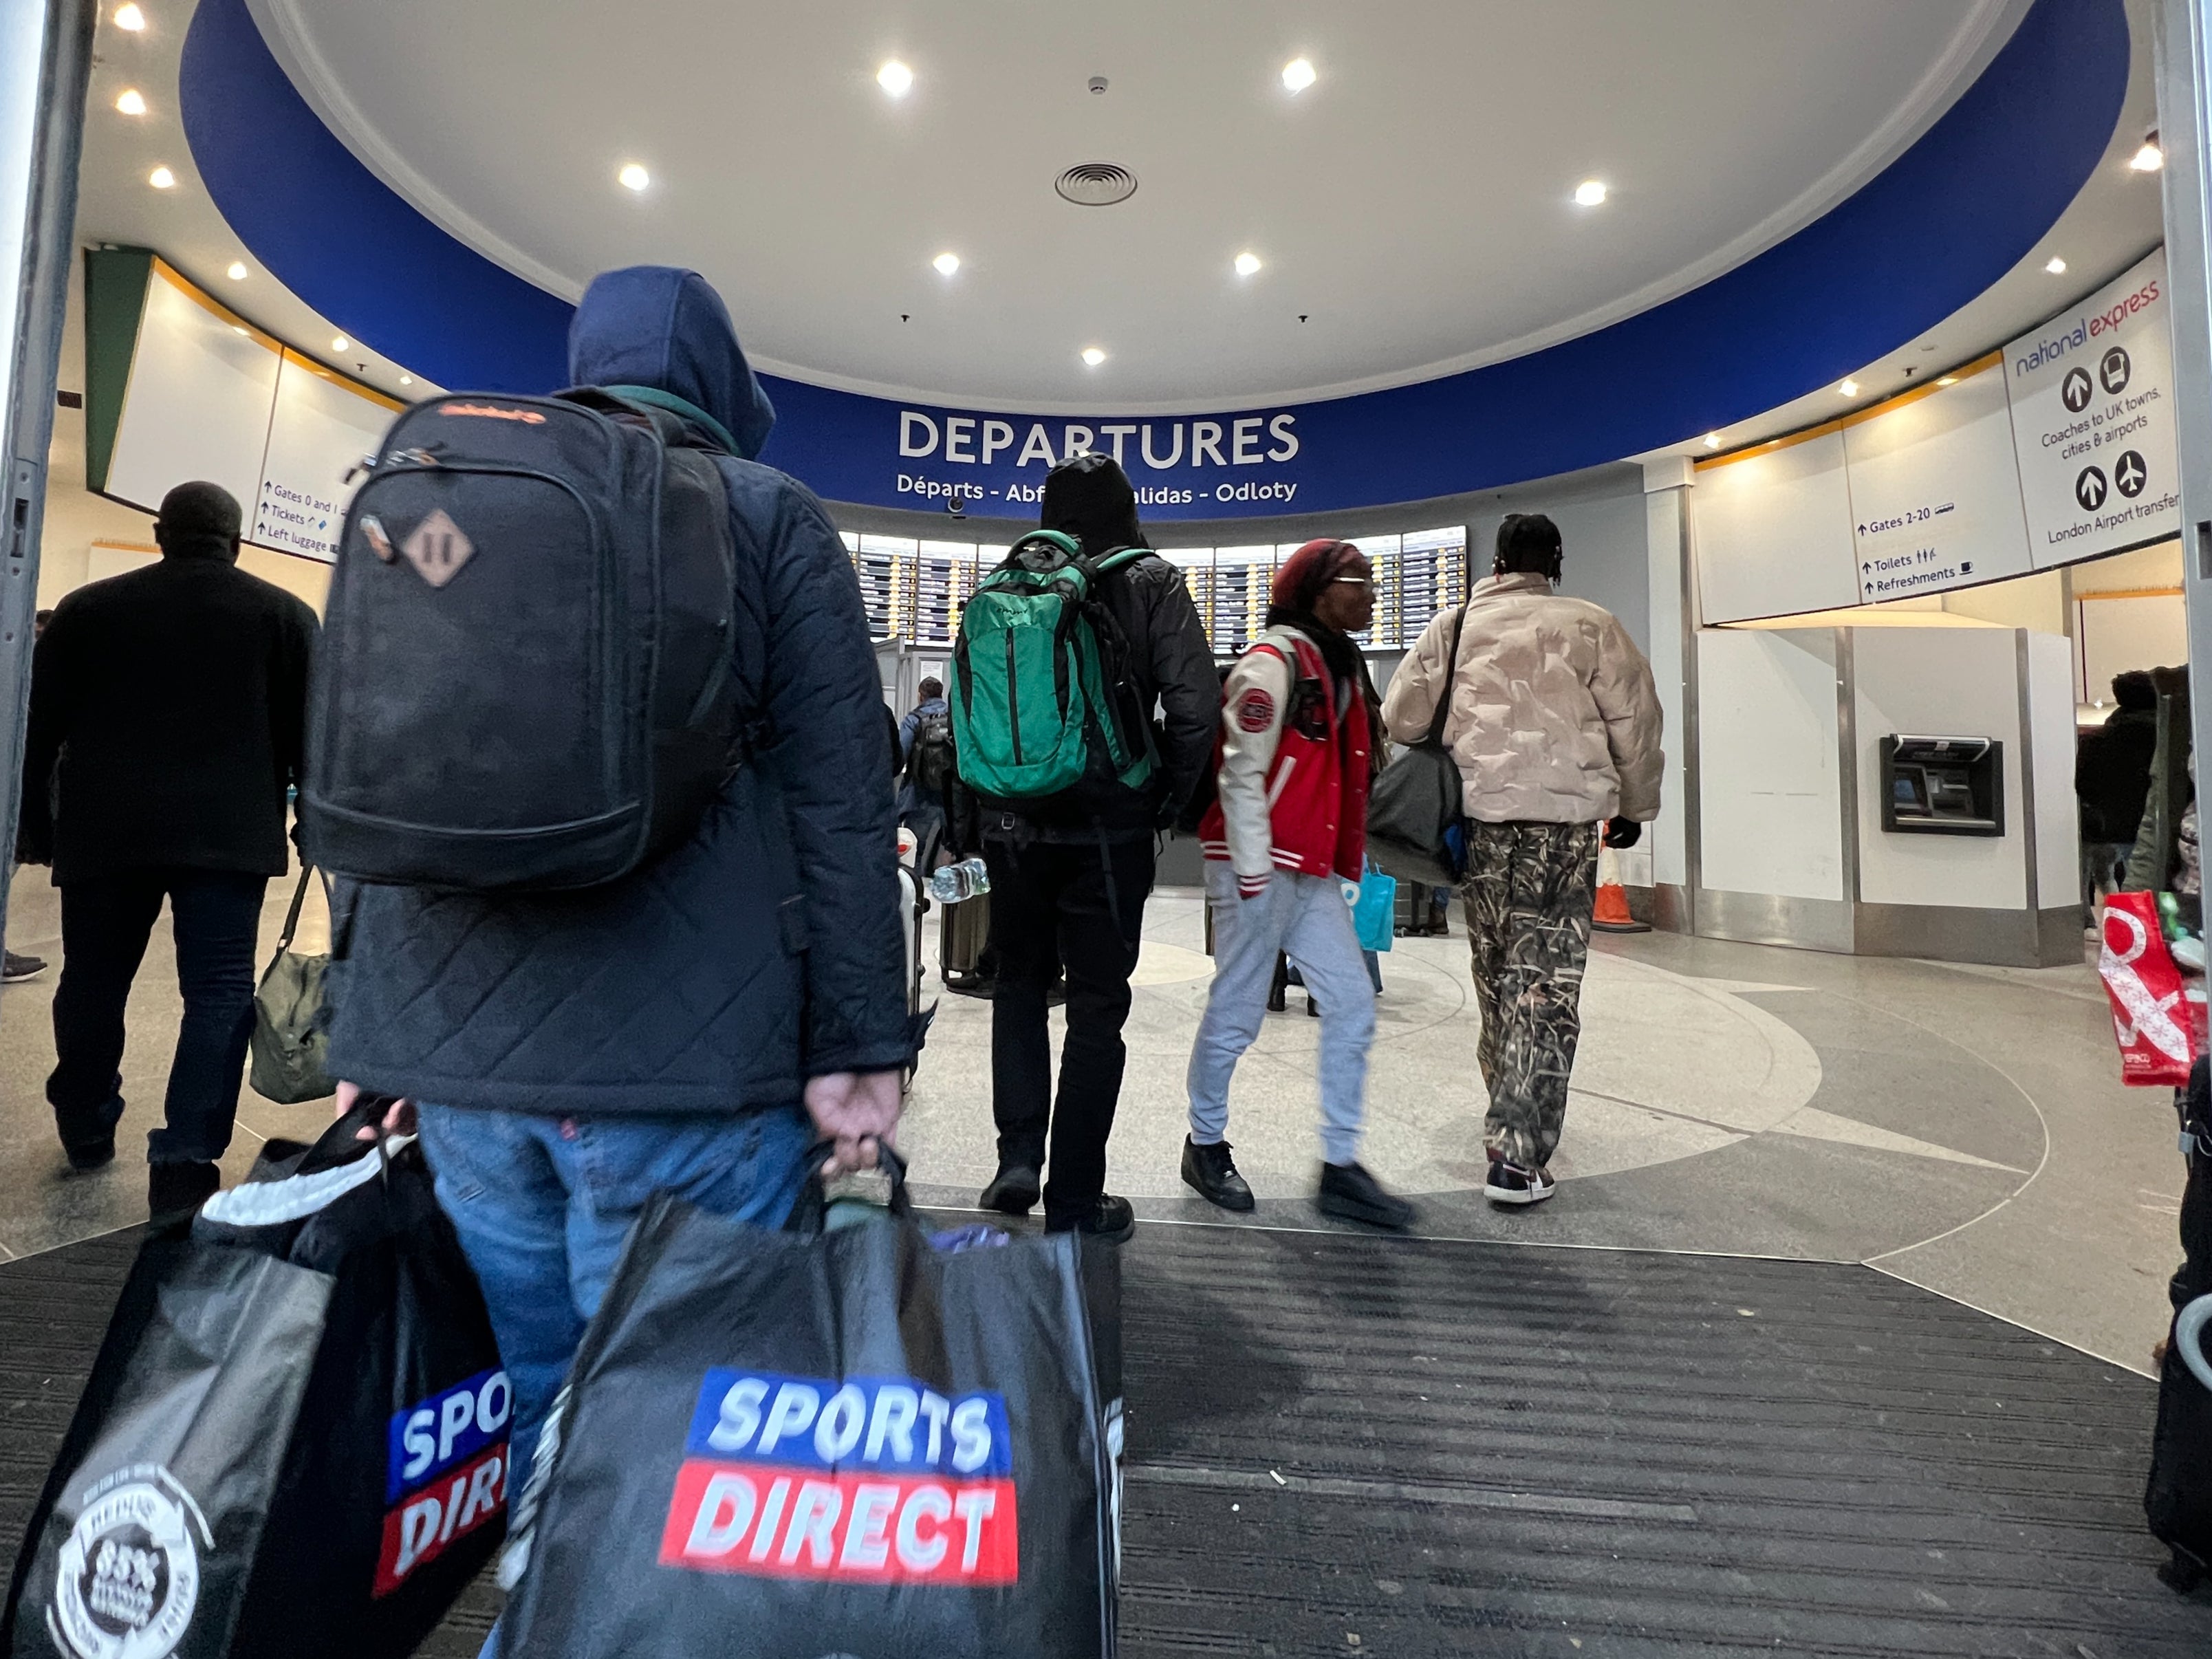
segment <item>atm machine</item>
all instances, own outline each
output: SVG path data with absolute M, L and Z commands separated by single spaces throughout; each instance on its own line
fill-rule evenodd
M 2004 835 L 2002 740 L 1984 737 L 1888 734 L 1880 739 L 1882 825 L 1884 832 L 1997 837 Z

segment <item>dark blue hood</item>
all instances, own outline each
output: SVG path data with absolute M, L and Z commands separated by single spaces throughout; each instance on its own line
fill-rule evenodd
M 641 265 L 605 272 L 592 281 L 577 307 L 568 336 L 571 384 L 601 386 L 637 386 L 655 388 L 696 405 L 726 429 L 741 457 L 757 458 L 775 424 L 775 408 L 750 369 L 727 310 L 715 289 L 699 274 L 671 267 Z

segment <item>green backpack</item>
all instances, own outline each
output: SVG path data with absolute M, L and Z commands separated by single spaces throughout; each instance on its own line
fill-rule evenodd
M 1133 744 L 1125 732 L 1119 706 L 1126 647 L 1118 628 L 1094 596 L 1101 578 L 1147 554 L 1142 548 L 1120 550 L 1095 561 L 1085 558 L 1074 537 L 1048 530 L 1026 536 L 981 584 L 963 611 L 954 655 L 951 707 L 958 775 L 978 794 L 1000 800 L 1034 800 L 1069 792 L 1089 776 L 1137 790 L 1151 777 L 1154 763 L 1148 726 Z

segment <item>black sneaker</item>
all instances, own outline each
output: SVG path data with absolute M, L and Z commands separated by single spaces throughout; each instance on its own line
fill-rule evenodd
M 1135 1221 L 1133 1207 L 1126 1199 L 1103 1194 L 1091 1209 L 1072 1217 L 1055 1218 L 1048 1213 L 1045 1230 L 1049 1233 L 1075 1231 L 1105 1243 L 1124 1243 L 1134 1235 Z
M 20 983 L 34 978 L 45 972 L 48 965 L 45 959 L 9 951 L 0 954 L 0 983 Z
M 1231 1212 L 1248 1212 L 1255 1209 L 1255 1198 L 1249 1186 L 1232 1164 L 1231 1146 L 1226 1141 L 1201 1146 L 1188 1136 L 1182 1155 L 1181 1172 L 1183 1182 L 1214 1205 Z
M 1324 1164 L 1322 1167 L 1316 1204 L 1324 1215 L 1392 1231 L 1406 1231 L 1414 1224 L 1418 1212 L 1411 1203 L 1388 1193 L 1364 1166 L 1356 1163 L 1341 1165 Z
M 1041 1188 L 1038 1170 L 1025 1165 L 1003 1166 L 991 1183 L 984 1189 L 978 1200 L 981 1207 L 1012 1216 L 1026 1216 L 1039 1200 Z
M 1490 1161 L 1484 1192 L 1486 1198 L 1494 1204 L 1521 1206 L 1532 1206 L 1549 1198 L 1556 1189 L 1556 1180 L 1542 1167 L 1532 1169 L 1494 1158 Z
M 220 1188 L 220 1170 L 213 1162 L 157 1162 L 149 1165 L 149 1207 L 150 1218 L 157 1224 L 191 1213 Z

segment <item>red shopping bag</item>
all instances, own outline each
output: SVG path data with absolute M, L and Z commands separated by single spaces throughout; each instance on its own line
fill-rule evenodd
M 2191 1062 L 2205 1048 L 2204 1003 L 2185 996 L 2184 979 L 2164 939 L 2155 894 L 2119 891 L 2109 896 L 2104 911 L 2099 970 L 2110 998 L 2123 1066 L 2123 1081 L 2129 1085 L 2181 1086 L 2187 1082 Z

